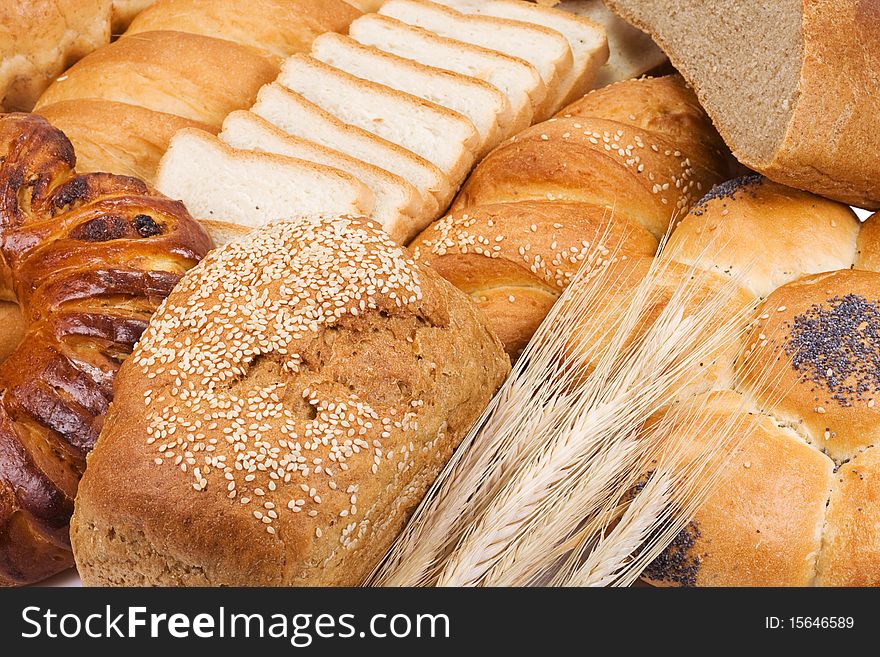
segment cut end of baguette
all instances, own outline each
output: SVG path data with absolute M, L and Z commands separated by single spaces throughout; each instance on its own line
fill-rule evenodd
M 253 228 L 275 221 L 313 213 L 336 213 L 368 216 L 372 210 L 373 198 L 369 189 L 354 177 L 340 170 L 297 159 L 271 154 L 233 149 L 209 133 L 196 129 L 187 128 L 176 134 L 160 164 L 157 176 L 157 188 L 169 197 L 181 200 L 196 219 L 203 221 L 221 221 Z

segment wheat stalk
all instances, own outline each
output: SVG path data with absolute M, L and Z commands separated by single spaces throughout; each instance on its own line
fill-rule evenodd
M 549 581 L 555 584 L 617 584 L 631 582 L 655 553 L 686 523 L 704 486 L 695 484 L 704 468 L 684 467 L 673 458 L 665 461 L 675 465 L 654 476 L 633 499 L 625 499 L 645 471 L 646 464 L 663 456 L 663 430 L 649 438 L 633 439 L 648 417 L 667 405 L 694 380 L 694 369 L 740 333 L 748 309 L 718 325 L 717 316 L 739 289 L 733 280 L 696 310 L 691 307 L 708 275 L 694 267 L 638 341 L 631 340 L 656 300 L 656 284 L 669 264 L 659 257 L 635 292 L 633 302 L 614 327 L 588 321 L 617 282 L 606 270 L 580 273 L 542 324 L 502 389 L 431 490 L 371 583 L 385 585 L 520 585 Z M 571 362 L 569 350 L 574 332 L 580 345 L 605 345 L 589 362 Z M 703 457 L 709 463 L 735 433 L 731 427 Z

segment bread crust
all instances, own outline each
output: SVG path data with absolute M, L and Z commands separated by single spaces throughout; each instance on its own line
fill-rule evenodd
M 154 186 L 159 163 L 173 136 L 178 130 L 189 127 L 216 133 L 216 128 L 174 115 L 155 111 L 129 104 L 102 100 L 80 99 L 60 102 L 42 107 L 37 111 L 56 127 L 62 130 L 73 144 L 77 154 L 77 169 L 81 172 L 107 172 L 136 177 Z
M 228 40 L 257 49 L 277 62 L 292 54 L 308 52 L 314 39 L 324 32 L 345 32 L 349 24 L 363 14 L 343 0 L 161 0 L 136 17 L 126 34 L 172 30 Z
M 0 6 L 0 112 L 30 111 L 40 95 L 68 66 L 110 41 L 111 0 L 5 0 Z
M 692 75 L 686 59 L 669 47 L 668 39 L 639 15 L 628 1 L 608 0 L 609 6 L 640 29 L 649 32 L 697 92 L 719 131 L 740 161 L 775 181 L 849 204 L 871 209 L 880 209 L 880 160 L 876 149 L 869 146 L 880 132 L 880 30 L 880 0 L 801 0 L 803 48 L 795 104 L 784 134 L 770 158 L 762 159 L 751 152 L 747 144 L 735 143 L 728 127 L 721 121 L 711 99 L 702 92 L 701 81 Z
M 848 268 L 853 264 L 860 227 L 856 214 L 847 206 L 772 182 L 759 176 L 748 176 L 727 182 L 713 189 L 678 225 L 665 247 L 664 255 L 683 263 L 709 268 L 721 274 L 736 277 L 758 297 L 766 297 L 780 286 L 806 275 Z
M 142 333 L 151 314 L 186 271 L 210 249 L 209 239 L 180 204 L 161 196 L 138 179 L 106 174 L 74 174 L 75 151 L 62 133 L 35 114 L 0 115 L 0 186 L 6 191 L 0 203 L 0 298 L 16 298 L 27 326 L 21 342 L 0 365 L 0 452 L 0 586 L 36 582 L 71 566 L 68 525 L 78 481 L 112 396 L 115 373 Z
M 826 505 L 832 484 L 834 464 L 831 459 L 805 444 L 799 436 L 770 417 L 753 413 L 747 400 L 737 393 L 724 391 L 697 397 L 668 411 L 680 418 L 679 433 L 671 433 L 670 441 L 681 441 L 696 452 L 706 447 L 714 433 L 738 428 L 742 435 L 741 442 L 713 457 L 713 468 L 721 468 L 715 490 L 701 505 L 692 523 L 681 532 L 667 552 L 646 571 L 646 579 L 657 585 L 718 586 L 808 586 L 813 584 L 821 545 Z M 703 430 L 698 436 L 684 430 L 694 424 L 687 419 L 696 408 L 700 414 Z
M 200 269 L 181 283 L 121 374 L 114 405 L 78 493 L 72 537 L 78 568 L 86 585 L 357 585 L 374 568 L 434 478 L 509 370 L 509 361 L 478 310 L 430 269 L 417 266 L 372 221 L 327 217 L 275 224 L 210 254 Z M 211 356 L 203 349 L 220 336 L 227 344 Z M 233 409 L 245 402 L 240 429 Z M 382 289 L 372 287 L 378 274 L 384 281 Z M 218 464 L 241 463 L 242 471 Z
M 218 128 L 229 111 L 252 105 L 261 86 L 273 80 L 278 74 L 277 66 L 254 49 L 224 40 L 181 32 L 164 31 L 137 34 L 125 37 L 85 57 L 48 88 L 36 105 L 37 110 L 57 102 L 87 98 L 126 103 L 178 116 Z M 231 70 L 237 71 L 235 75 L 228 75 Z

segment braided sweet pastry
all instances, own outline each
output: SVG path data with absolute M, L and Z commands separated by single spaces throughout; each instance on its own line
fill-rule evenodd
M 163 197 L 138 179 L 104 174 L 76 175 L 74 149 L 64 134 L 33 114 L 0 114 L 0 298 L 19 302 L 27 328 L 20 345 L 0 367 L 0 585 L 18 585 L 40 580 L 72 566 L 68 527 L 78 483 L 112 397 L 114 377 L 155 311 L 181 277 L 211 249 L 210 239 L 179 203 Z

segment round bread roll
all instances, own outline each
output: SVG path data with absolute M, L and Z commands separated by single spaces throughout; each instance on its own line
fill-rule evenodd
M 71 538 L 80 575 L 86 585 L 358 585 L 376 566 L 445 463 L 509 371 L 509 360 L 481 314 L 463 295 L 430 269 L 416 264 L 373 221 L 345 217 L 312 217 L 271 225 L 211 253 L 192 275 L 186 276 L 152 322 L 118 378 L 114 402 L 79 489 Z
M 694 207 L 676 228 L 664 251 L 668 257 L 689 264 L 704 262 L 714 271 L 736 277 L 757 296 L 765 297 L 778 287 L 805 275 L 850 267 L 854 261 L 860 224 L 853 211 L 847 206 L 775 183 L 755 174 L 729 181 L 716 187 Z
M 256 48 L 269 57 L 279 61 L 295 53 L 307 53 L 316 37 L 325 32 L 345 32 L 351 22 L 362 13 L 342 0 L 159 0 L 134 20 L 126 34 L 171 30 L 224 39 Z
M 880 247 L 874 218 L 860 228 L 849 208 L 753 176 L 721 185 L 699 202 L 674 232 L 663 255 L 736 280 L 764 298 L 744 333 L 730 391 L 681 403 L 669 412 L 704 413 L 707 418 L 730 418 L 751 411 L 749 422 L 742 429 L 742 445 L 723 469 L 724 476 L 691 524 L 644 574 L 653 583 L 688 585 L 880 585 L 880 494 L 874 485 L 880 475 L 877 441 L 880 436 L 880 414 L 875 403 L 880 395 L 880 273 L 871 270 Z M 706 444 L 713 431 L 702 429 L 699 435 L 687 435 L 683 428 L 682 439 Z
M 742 435 L 738 443 L 713 457 L 712 467 L 720 469 L 718 482 L 689 525 L 677 537 L 669 549 L 645 571 L 645 579 L 656 585 L 703 586 L 808 586 L 814 583 L 822 539 L 826 502 L 835 476 L 833 460 L 809 446 L 793 431 L 767 416 L 748 413 L 748 402 L 735 392 L 723 391 L 698 396 L 668 410 L 674 425 L 669 440 L 681 441 L 695 452 L 709 448 L 710 438 L 720 431 L 738 430 Z M 694 425 L 687 420 L 696 413 L 701 415 L 703 431 L 696 436 L 687 430 Z
M 261 86 L 275 79 L 278 73 L 277 65 L 252 48 L 220 39 L 180 32 L 164 31 L 126 36 L 84 58 L 51 85 L 40 98 L 36 106 L 37 110 L 57 102 L 82 99 L 98 99 L 129 104 L 203 123 L 218 128 L 228 113 L 252 105 Z
M 4 0 L 0 5 L 0 112 L 29 111 L 47 86 L 71 64 L 110 41 L 110 0 Z
M 862 225 L 859 235 L 855 263 L 855 268 L 873 271 L 880 271 L 880 213 L 876 213 L 868 218 Z
M 607 209 L 588 204 L 569 202 L 546 203 L 525 201 L 517 203 L 483 205 L 456 212 L 431 226 L 410 244 L 416 260 L 431 265 L 445 278 L 467 294 L 492 320 L 493 328 L 513 358 L 518 356 L 557 299 L 581 266 L 596 269 L 619 257 L 653 256 L 658 246 L 658 240 L 641 226 L 617 217 Z
M 847 269 L 804 277 L 776 289 L 760 307 L 758 319 L 748 331 L 744 355 L 739 364 L 743 388 L 751 391 L 764 409 L 783 422 L 794 427 L 812 444 L 840 462 L 848 459 L 880 438 L 880 402 L 880 349 L 880 273 Z M 756 377 L 768 378 L 774 382 L 771 387 L 756 385 Z
M 172 136 L 179 130 L 186 127 L 196 127 L 216 134 L 217 129 L 199 122 L 129 104 L 102 100 L 81 99 L 60 102 L 39 108 L 38 112 L 68 137 L 76 149 L 78 171 L 82 173 L 95 172 L 110 172 L 139 178 L 154 186 L 159 161 L 167 148 Z

